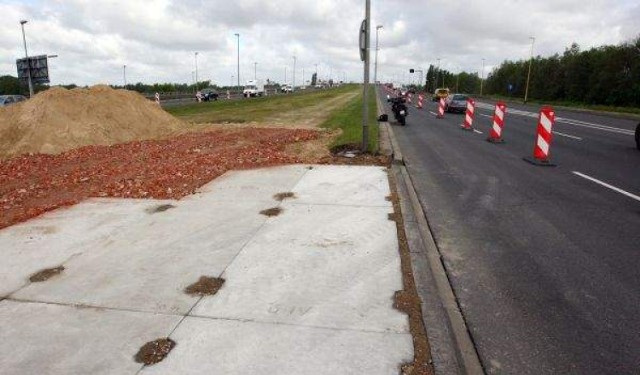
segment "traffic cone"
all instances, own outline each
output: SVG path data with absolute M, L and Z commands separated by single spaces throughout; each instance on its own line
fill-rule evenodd
M 552 107 L 548 106 L 543 106 L 540 111 L 537 129 L 536 143 L 534 149 L 533 158 L 525 157 L 522 159 L 532 164 L 540 166 L 556 166 L 551 162 L 549 157 L 550 153 L 550 149 L 552 138 L 552 130 L 555 120 L 555 113 Z

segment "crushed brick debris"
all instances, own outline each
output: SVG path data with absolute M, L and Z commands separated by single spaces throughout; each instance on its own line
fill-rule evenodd
M 155 364 L 163 360 L 175 346 L 177 344 L 169 338 L 161 338 L 156 340 L 148 342 L 139 349 L 134 358 L 136 362 L 145 364 L 146 365 L 150 365 Z
M 264 215 L 268 217 L 272 217 L 277 216 L 283 211 L 281 208 L 277 207 L 272 207 L 274 208 L 271 208 L 260 211 L 260 214 Z
M 286 152 L 286 145 L 313 140 L 320 136 L 316 130 L 271 128 L 246 128 L 229 130 L 219 129 L 181 135 L 170 139 L 137 141 L 109 146 L 85 146 L 56 155 L 40 154 L 24 155 L 0 161 L 0 229 L 37 216 L 43 213 L 60 207 L 72 205 L 90 197 L 178 199 L 193 193 L 201 186 L 231 169 L 246 169 L 304 162 L 297 156 Z
M 291 199 L 295 198 L 295 193 L 291 192 L 283 192 L 274 195 L 274 199 L 278 201 L 282 201 L 286 199 Z
M 190 285 L 185 289 L 185 293 L 192 295 L 202 296 L 209 295 L 215 295 L 223 285 L 225 281 L 224 279 L 220 278 L 201 276 L 198 281 Z

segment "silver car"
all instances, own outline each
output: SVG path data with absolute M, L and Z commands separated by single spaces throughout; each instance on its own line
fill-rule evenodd
M 462 94 L 450 94 L 445 101 L 445 110 L 448 112 L 458 112 L 463 113 L 466 111 L 467 101 L 470 98 L 466 95 Z
M 0 95 L 0 107 L 4 107 L 26 100 L 26 97 L 25 97 L 21 95 Z

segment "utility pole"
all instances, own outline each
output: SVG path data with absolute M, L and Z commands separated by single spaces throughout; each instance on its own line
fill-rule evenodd
M 481 78 L 480 95 L 481 97 L 483 94 L 483 86 L 484 76 L 485 64 L 485 60 L 486 59 L 482 58 L 482 65 Z
M 530 37 L 531 41 L 531 49 L 529 65 L 527 77 L 525 93 L 524 102 L 526 104 L 528 97 L 529 84 L 530 80 L 532 62 L 533 58 L 533 51 L 535 39 L 535 37 Z
M 238 33 L 234 33 L 237 38 L 237 92 L 239 96 L 240 94 L 240 56 L 239 52 L 240 48 L 240 34 Z
M 438 63 L 437 72 L 435 83 L 434 91 L 437 87 L 438 83 L 440 74 L 441 74 L 440 69 L 440 64 L 441 58 L 437 58 Z M 443 81 L 444 83 L 444 79 L 443 77 Z
M 26 39 L 24 28 L 24 23 L 25 25 L 28 21 L 26 20 L 21 20 L 20 22 L 22 31 L 24 47 L 25 51 L 25 55 L 27 66 L 28 88 L 29 86 L 29 98 L 33 97 L 34 93 L 34 91 L 31 74 L 31 66 L 30 61 L 27 50 Z
M 257 80 L 257 64 L 259 63 L 255 62 L 254 63 L 254 80 L 258 81 Z
M 377 75 L 378 61 L 378 52 L 379 48 L 378 43 L 378 34 L 379 30 L 383 28 L 383 25 L 377 25 L 376 28 L 376 40 L 375 55 L 374 74 L 374 85 L 378 83 Z
M 287 85 L 287 66 L 285 66 L 284 75 L 284 84 Z
M 124 87 L 125 91 L 127 89 L 126 72 L 126 65 L 127 64 L 123 65 L 123 79 Z
M 198 72 L 198 66 L 197 62 L 198 52 L 195 52 L 195 82 L 196 92 L 197 92 L 199 88 Z
M 292 92 L 295 92 L 295 88 L 296 70 L 296 56 L 293 56 L 293 70 L 292 87 Z
M 363 96 L 363 115 L 362 122 L 363 126 L 362 147 L 362 152 L 365 153 L 368 151 L 368 122 L 369 110 L 368 106 L 369 90 L 369 71 L 370 63 L 369 59 L 370 19 L 370 0 L 366 0 L 365 11 L 365 15 L 364 58 L 364 73 Z

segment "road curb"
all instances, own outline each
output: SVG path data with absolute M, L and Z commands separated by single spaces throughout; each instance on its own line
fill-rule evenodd
M 381 127 L 386 137 L 388 137 L 391 148 L 391 152 L 392 160 L 393 164 L 404 165 L 404 159 L 392 129 L 388 121 L 383 122 L 379 122 L 379 128 Z M 377 115 L 379 116 L 385 113 L 384 106 L 380 98 L 378 86 L 376 86 L 375 89 L 377 104 Z
M 436 375 L 449 374 L 484 375 L 484 371 L 443 265 L 440 252 L 435 242 L 425 213 L 423 209 L 404 161 L 392 128 L 387 122 L 386 126 L 393 150 L 394 159 L 393 172 L 399 185 L 398 191 L 405 228 L 409 242 L 409 249 L 412 255 L 412 268 L 417 285 L 424 284 L 418 290 L 422 303 L 423 322 L 427 330 L 427 335 L 432 347 L 432 353 Z M 435 283 L 436 299 L 427 291 L 429 282 Z M 433 327 L 434 323 L 444 324 L 448 327 Z M 424 257 L 428 264 L 424 265 Z

